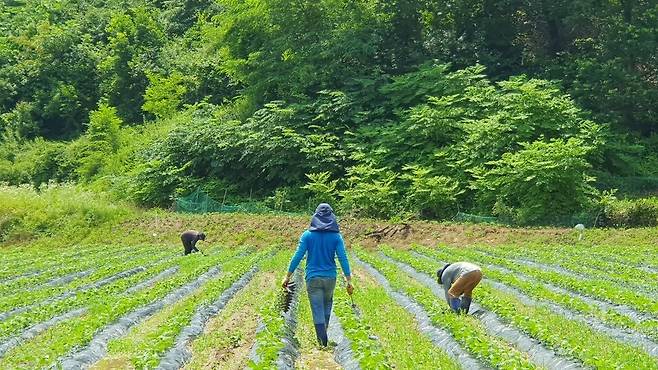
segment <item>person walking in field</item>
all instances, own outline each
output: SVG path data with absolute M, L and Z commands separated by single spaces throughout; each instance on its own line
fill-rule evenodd
M 437 279 L 438 283 L 443 285 L 445 293 L 446 300 L 448 304 L 454 312 L 468 314 L 472 300 L 472 292 L 481 280 L 483 275 L 479 266 L 468 262 L 457 262 L 455 263 L 447 263 L 444 267 L 437 271 Z
M 201 252 L 196 246 L 197 241 L 201 240 L 205 240 L 206 236 L 203 232 L 199 232 L 195 230 L 187 230 L 181 234 L 181 240 L 183 244 L 184 248 L 184 256 L 194 252 Z
M 284 289 L 288 288 L 292 274 L 306 254 L 307 256 L 305 280 L 316 334 L 318 341 L 322 346 L 326 347 L 328 343 L 327 330 L 330 318 L 337 275 L 335 257 L 337 256 L 347 283 L 346 289 L 349 295 L 353 293 L 350 268 L 342 236 L 339 231 L 339 226 L 330 204 L 320 203 L 311 219 L 310 227 L 301 235 L 298 247 L 289 265 L 287 274 L 282 283 Z

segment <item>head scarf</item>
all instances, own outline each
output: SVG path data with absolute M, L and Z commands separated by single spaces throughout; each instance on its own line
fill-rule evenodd
M 442 275 L 445 270 L 452 264 L 450 263 L 446 263 L 442 268 L 437 271 L 437 280 L 439 284 L 442 284 Z
M 311 219 L 309 230 L 312 231 L 326 231 L 339 232 L 339 227 L 336 218 L 330 205 L 326 203 L 321 203 L 317 207 L 315 212 Z

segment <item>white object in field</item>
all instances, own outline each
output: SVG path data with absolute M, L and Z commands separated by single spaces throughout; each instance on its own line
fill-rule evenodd
M 154 238 L 155 237 L 158 235 L 155 233 L 152 234 Z
M 579 231 L 579 237 L 578 239 L 579 241 L 583 239 L 583 238 L 585 227 L 583 224 L 579 223 L 580 224 L 575 225 L 574 229 Z

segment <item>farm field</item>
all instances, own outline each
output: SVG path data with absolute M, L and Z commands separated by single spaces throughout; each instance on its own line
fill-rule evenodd
M 419 245 L 363 247 L 354 244 L 349 253 L 354 272 L 354 305 L 339 281 L 329 333 L 333 345 L 323 350 L 316 345 L 301 268 L 295 274 L 298 287 L 287 306 L 279 284 L 293 250 L 288 247 L 231 246 L 214 243 L 199 254 L 182 257 L 179 249 L 155 244 L 124 246 L 96 244 L 69 250 L 39 246 L 28 250 L 8 248 L 0 255 L 0 369 L 76 368 L 107 369 L 208 369 L 212 368 L 297 369 L 624 369 L 658 369 L 658 258 L 652 246 L 622 247 L 570 246 L 523 247 L 508 245 L 464 247 Z M 470 314 L 458 316 L 450 312 L 434 274 L 446 261 L 469 260 L 481 266 L 486 277 L 476 290 Z

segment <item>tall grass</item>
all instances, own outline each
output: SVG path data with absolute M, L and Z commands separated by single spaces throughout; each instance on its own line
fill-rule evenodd
M 16 186 L 0 185 L 0 242 L 25 240 L 43 236 L 70 235 L 87 233 L 90 229 L 107 223 L 116 222 L 135 214 L 135 209 L 125 203 L 114 201 L 102 193 L 88 191 L 70 184 L 48 184 L 37 188 L 27 185 Z

